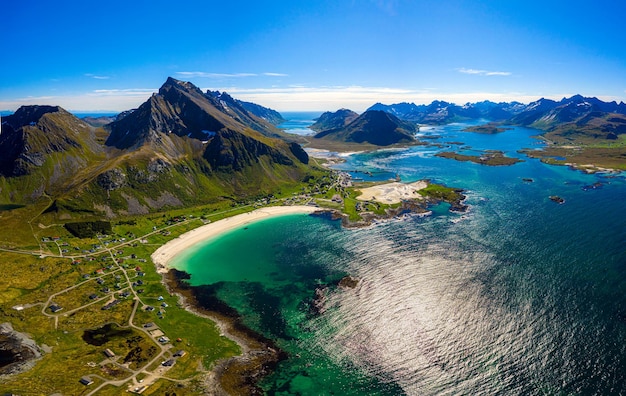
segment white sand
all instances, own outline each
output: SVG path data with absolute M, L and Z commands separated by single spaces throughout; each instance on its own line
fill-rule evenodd
M 419 199 L 423 197 L 417 192 L 429 185 L 424 181 L 419 181 L 409 184 L 397 182 L 390 183 L 361 189 L 359 190 L 363 193 L 357 197 L 358 200 L 367 201 L 373 200 L 381 203 L 388 204 L 400 203 L 402 200 L 409 199 Z
M 198 243 L 216 236 L 227 231 L 231 230 L 258 220 L 273 216 L 302 213 L 303 214 L 319 211 L 319 208 L 308 206 L 276 206 L 259 209 L 248 213 L 238 215 L 207 224 L 186 233 L 168 242 L 155 251 L 151 257 L 159 273 L 164 273 L 168 271 L 167 263 L 175 256 L 186 249 Z

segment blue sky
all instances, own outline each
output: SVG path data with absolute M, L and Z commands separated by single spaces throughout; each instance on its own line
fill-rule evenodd
M 162 85 L 168 76 L 192 82 L 203 89 L 224 90 L 239 99 L 248 100 L 283 111 L 307 110 L 326 111 L 346 107 L 360 112 L 376 102 L 391 103 L 406 101 L 419 104 L 438 99 L 459 103 L 484 100 L 529 102 L 544 97 L 558 99 L 578 93 L 608 100 L 626 101 L 626 48 L 623 30 L 626 3 L 619 0 L 573 1 L 494 1 L 346 0 L 318 1 L 214 1 L 110 0 L 106 2 L 27 0 L 7 2 L 2 6 L 0 80 L 0 109 L 14 110 L 24 104 L 56 104 L 75 111 L 121 111 L 138 106 Z

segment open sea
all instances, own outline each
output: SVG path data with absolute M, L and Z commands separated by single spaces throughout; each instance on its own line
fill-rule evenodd
M 268 395 L 626 395 L 626 179 L 624 175 L 587 174 L 561 166 L 550 166 L 516 152 L 522 148 L 539 148 L 542 143 L 530 137 L 540 131 L 516 127 L 494 136 L 461 131 L 463 123 L 422 129 L 421 133 L 442 146 L 421 146 L 349 155 L 338 167 L 367 180 L 387 180 L 398 174 L 405 183 L 425 179 L 466 190 L 469 213 L 449 213 L 445 204 L 434 207 L 431 216 L 406 218 L 360 229 L 343 229 L 339 223 L 322 217 L 291 215 L 259 221 L 200 244 L 177 256 L 172 265 L 191 274 L 192 285 L 212 285 L 217 296 L 240 312 L 248 326 L 275 340 L 291 356 L 260 384 Z M 493 167 L 434 157 L 435 152 L 452 149 L 476 150 L 495 149 L 525 161 L 511 166 Z M 360 279 L 355 289 L 336 286 L 345 274 Z M 319 313 L 310 304 L 316 297 L 323 303 Z M 559 205 L 548 198 L 555 194 L 566 200 Z

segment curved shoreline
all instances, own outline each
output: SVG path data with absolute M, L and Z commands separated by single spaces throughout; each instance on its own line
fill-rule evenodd
M 181 252 L 196 244 L 207 240 L 244 225 L 267 218 L 277 216 L 293 214 L 310 214 L 321 210 L 317 207 L 299 205 L 301 206 L 279 206 L 267 207 L 249 212 L 222 219 L 199 227 L 181 235 L 158 248 L 151 256 L 153 262 L 156 266 L 158 272 L 162 274 L 169 272 L 168 262 Z
M 239 394 L 260 394 L 260 390 L 255 386 L 258 379 L 268 374 L 286 355 L 273 342 L 243 325 L 238 315 L 218 309 L 206 309 L 199 301 L 198 289 L 187 285 L 183 279 L 189 275 L 168 266 L 168 264 L 175 256 L 194 245 L 250 223 L 271 217 L 293 214 L 310 214 L 321 211 L 318 207 L 306 206 L 278 206 L 264 208 L 226 218 L 196 228 L 164 244 L 151 255 L 157 270 L 162 276 L 162 281 L 170 293 L 177 295 L 182 306 L 190 313 L 212 320 L 224 335 L 238 344 L 241 349 L 241 354 L 218 362 L 205 376 L 205 385 L 211 394 L 224 395 L 236 390 Z

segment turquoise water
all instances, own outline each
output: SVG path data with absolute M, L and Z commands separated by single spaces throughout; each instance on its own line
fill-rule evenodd
M 300 135 L 311 135 L 315 133 L 315 132 L 308 128 L 321 114 L 320 112 L 283 112 L 282 115 L 287 121 L 285 123 L 278 125 L 278 127 L 285 130 L 290 133 Z
M 421 130 L 442 147 L 417 147 L 351 155 L 341 167 L 346 170 L 372 171 L 371 177 L 359 172 L 353 176 L 382 181 L 399 174 L 405 182 L 426 178 L 467 190 L 470 211 L 465 215 L 449 213 L 445 205 L 435 208 L 431 216 L 394 221 L 364 229 L 344 230 L 338 223 L 324 218 L 298 215 L 267 219 L 241 228 L 190 250 L 176 259 L 176 266 L 191 273 L 191 284 L 211 284 L 217 296 L 239 311 L 249 326 L 276 340 L 291 356 L 261 384 L 268 395 L 338 395 L 579 394 L 616 395 L 626 393 L 626 181 L 623 175 L 589 175 L 563 167 L 549 166 L 516 153 L 519 148 L 539 146 L 531 129 L 517 128 L 493 136 L 461 132 L 462 124 Z M 449 150 L 450 146 L 472 152 L 493 148 L 525 160 L 511 167 L 491 167 L 434 157 L 435 152 Z M 335 286 L 346 273 L 361 279 L 354 290 Z M 325 287 L 322 313 L 313 312 L 310 304 L 318 289 Z M 566 199 L 560 206 L 548 198 L 552 194 Z M 599 188 L 586 188 L 599 181 Z

